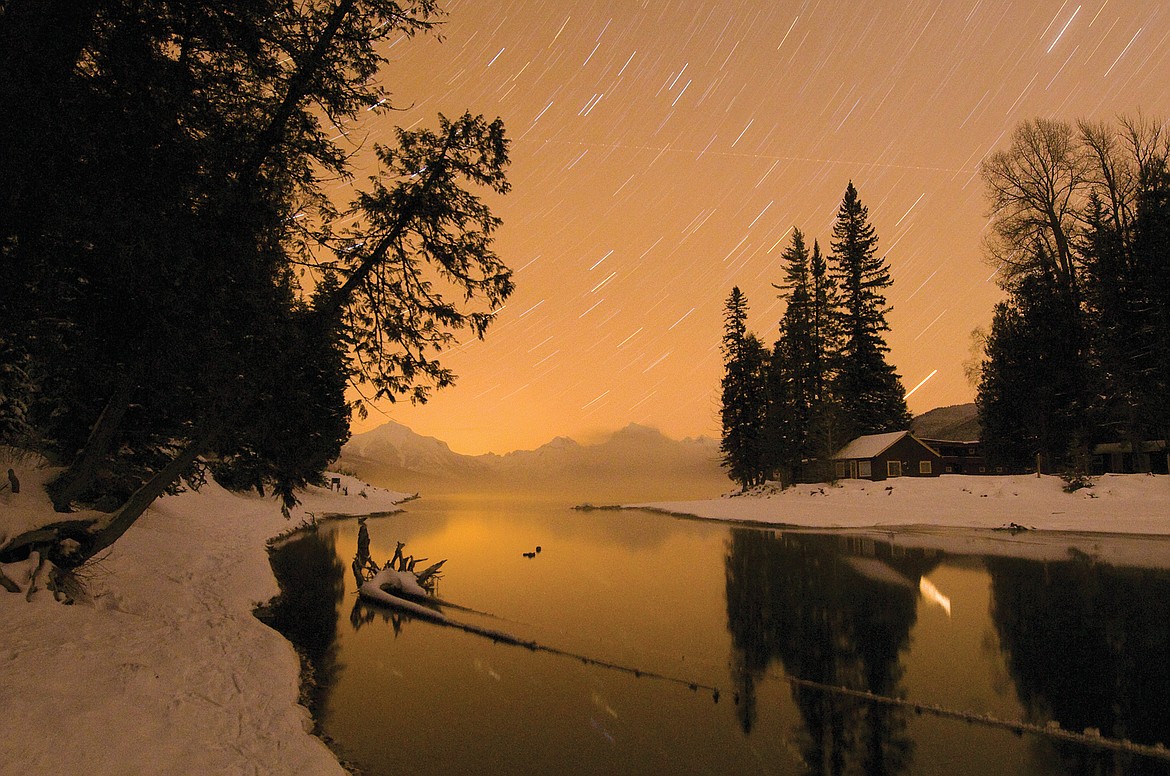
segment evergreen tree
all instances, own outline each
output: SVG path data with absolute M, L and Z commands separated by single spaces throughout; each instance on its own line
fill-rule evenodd
M 1118 127 L 1079 121 L 1079 136 L 1064 122 L 1041 120 L 1025 122 L 1013 133 L 1011 149 L 993 154 L 982 171 L 991 204 L 992 227 L 988 250 L 1009 300 L 997 310 L 980 389 L 979 404 L 989 453 L 999 464 L 1020 468 L 1039 465 L 1048 472 L 1083 465 L 1090 445 L 1104 441 L 1127 441 L 1135 452 L 1145 440 L 1165 438 L 1170 428 L 1165 399 L 1170 373 L 1167 298 L 1170 293 L 1170 187 L 1167 172 L 1170 147 L 1161 123 L 1122 118 Z
M 1142 168 L 1141 185 L 1137 200 L 1137 220 L 1135 240 L 1135 275 L 1138 280 L 1139 320 L 1133 333 L 1143 342 L 1138 357 L 1140 416 L 1147 438 L 1170 441 L 1170 374 L 1170 143 L 1164 143 Z
M 774 287 L 787 291 L 780 296 L 788 301 L 779 325 L 779 337 L 775 343 L 768 371 L 767 442 L 770 469 L 786 484 L 795 480 L 808 451 L 808 436 L 812 413 L 814 348 L 812 325 L 812 294 L 808 251 L 800 230 L 795 228 L 790 246 L 782 254 L 785 274 L 784 285 Z
M 1038 460 L 1041 470 L 1051 473 L 1076 464 L 1077 451 L 1083 449 L 1087 426 L 1086 373 L 1077 367 L 1084 362 L 1084 343 L 1079 339 L 1075 308 L 1060 293 L 1060 281 L 1051 273 L 1042 273 L 1020 281 L 1012 298 L 997 305 L 976 400 L 982 424 L 982 445 L 989 462 L 1012 471 L 1034 470 Z
M 813 469 L 831 453 L 827 440 L 833 415 L 828 387 L 831 376 L 830 368 L 834 346 L 831 324 L 835 296 L 824 258 L 816 242 L 810 255 L 801 232 L 795 229 L 791 244 L 781 256 L 785 263 L 785 283 L 777 288 L 784 289 L 787 306 L 780 323 L 780 330 L 769 365 L 768 448 L 770 455 L 769 466 L 786 484 L 819 475 Z
M 833 388 L 841 346 L 838 316 L 839 292 L 829 272 L 828 263 L 815 240 L 810 260 L 810 275 L 812 282 L 812 327 L 814 352 L 812 415 L 809 436 L 809 452 L 812 462 L 804 473 L 806 478 L 822 482 L 834 476 L 831 455 L 847 441 L 839 427 L 841 423 L 841 413 Z
M 340 454 L 340 449 L 349 437 L 349 407 L 345 395 L 351 374 L 345 343 L 338 320 L 316 316 L 313 305 L 290 300 L 288 313 L 280 322 L 282 347 L 263 353 L 267 368 L 254 373 L 255 383 L 247 389 L 255 398 L 230 428 L 225 429 L 218 448 L 221 452 L 211 467 L 217 482 L 233 490 L 254 489 L 263 496 L 268 485 L 279 498 L 285 511 L 296 504 L 295 491 L 318 481 L 320 473 Z M 337 281 L 329 274 L 314 293 L 313 300 L 321 300 L 336 291 Z
M 1097 423 L 1102 438 L 1122 439 L 1139 443 L 1145 439 L 1149 427 L 1143 421 L 1140 370 L 1132 367 L 1140 361 L 1145 339 L 1140 336 L 1142 314 L 1146 302 L 1139 298 L 1141 281 L 1136 275 L 1132 252 L 1128 248 L 1126 230 L 1110 217 L 1095 191 L 1091 196 L 1086 222 L 1085 240 L 1081 250 L 1085 262 L 1084 283 L 1086 318 L 1092 349 L 1090 366 L 1096 374 L 1100 389 Z
M 1145 440 L 1166 438 L 1170 425 L 1164 397 L 1170 384 L 1170 333 L 1166 330 L 1170 319 L 1170 189 L 1170 172 L 1167 168 L 1169 148 L 1143 148 L 1138 135 L 1131 136 L 1139 158 L 1131 162 L 1132 192 L 1119 208 L 1096 191 L 1091 193 L 1085 215 L 1086 235 L 1081 250 L 1084 266 L 1085 325 L 1090 337 L 1092 366 L 1096 373 L 1100 396 L 1095 419 L 1099 439 L 1128 441 L 1135 451 Z
M 830 274 L 827 261 L 818 244 L 815 240 L 810 258 L 811 302 L 810 328 L 812 333 L 812 351 L 815 355 L 813 374 L 814 400 L 823 404 L 831 399 L 831 385 L 834 365 L 840 350 L 840 339 L 835 312 L 839 303 L 838 289 Z
M 985 348 L 986 357 L 982 367 L 976 398 L 981 430 L 981 449 L 989 464 L 1010 472 L 1023 472 L 1033 465 L 1039 445 L 1038 435 L 1034 427 L 1030 401 L 1034 400 L 1030 370 L 1031 351 L 1026 322 L 1018 309 L 1007 302 L 1000 302 L 996 306 Z
M 454 378 L 436 357 L 462 328 L 482 337 L 497 306 L 512 290 L 511 274 L 490 248 L 498 222 L 472 188 L 506 193 L 507 144 L 501 123 L 467 115 L 429 130 L 399 131 L 394 148 L 378 148 L 383 174 L 346 214 L 329 201 L 327 181 L 351 178 L 352 149 L 334 141 L 335 128 L 391 107 L 376 79 L 389 40 L 430 30 L 438 12 L 433 0 L 339 0 L 290 4 L 267 0 L 183 2 L 96 0 L 11 0 L 0 9 L 0 209 L 0 255 L 9 285 L 0 297 L 0 380 L 21 390 L 0 407 L 1 442 L 20 434 L 66 471 L 49 487 L 56 508 L 93 507 L 115 513 L 94 530 L 83 521 L 65 521 L 37 534 L 11 538 L 0 551 L 39 550 L 61 567 L 76 567 L 118 538 L 154 499 L 200 477 L 199 456 L 217 461 L 218 473 L 243 485 L 271 487 L 288 502 L 294 487 L 314 479 L 344 441 L 349 410 L 343 394 L 348 378 L 373 383 L 378 397 L 422 399 Z M 295 280 L 307 266 L 312 279 L 303 290 Z
M 747 300 L 738 287 L 734 287 L 726 303 L 724 315 L 725 326 L 722 342 L 725 370 L 721 385 L 722 462 L 730 478 L 745 489 L 762 483 L 766 477 L 765 425 L 766 413 L 766 351 L 758 338 L 747 330 L 746 322 L 748 311 Z
M 877 235 L 868 218 L 868 210 L 861 202 L 851 181 L 847 186 L 833 229 L 831 276 L 840 293 L 837 319 L 842 340 L 833 387 L 840 405 L 843 433 L 835 440 L 841 445 L 853 436 L 907 429 L 910 418 L 900 377 L 884 357 L 889 350 L 882 335 L 890 329 L 885 317 L 889 309 L 884 293 L 892 284 L 887 263 L 877 255 Z

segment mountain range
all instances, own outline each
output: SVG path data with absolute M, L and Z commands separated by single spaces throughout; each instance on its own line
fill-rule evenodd
M 342 449 L 338 464 L 368 481 L 397 490 L 426 492 L 479 491 L 571 492 L 587 499 L 600 491 L 612 496 L 620 490 L 642 500 L 651 500 L 651 493 L 661 492 L 664 498 L 709 497 L 733 488 L 720 465 L 719 441 L 708 437 L 673 440 L 654 428 L 631 423 L 597 444 L 582 444 L 568 437 L 557 437 L 533 450 L 523 450 L 502 454 L 465 455 L 455 452 L 443 440 L 418 434 L 398 422 L 390 421 L 372 430 L 354 435 Z M 910 428 L 920 437 L 954 440 L 978 439 L 979 427 L 974 403 L 934 409 L 915 418 Z
M 726 490 L 731 486 L 720 466 L 719 441 L 706 437 L 673 440 L 653 428 L 632 423 L 597 444 L 582 444 L 568 437 L 558 437 L 535 449 L 500 454 L 464 455 L 451 450 L 447 442 L 419 434 L 392 420 L 368 432 L 354 435 L 341 451 L 340 465 L 377 484 L 404 490 L 446 490 L 450 487 L 490 489 L 495 488 L 545 490 L 551 486 L 580 485 L 587 483 L 650 481 L 702 486 L 704 492 Z

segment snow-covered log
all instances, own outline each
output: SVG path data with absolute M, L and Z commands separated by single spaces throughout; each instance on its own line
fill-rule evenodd
M 413 572 L 397 570 L 388 565 L 361 585 L 358 593 L 363 599 L 399 610 L 426 619 L 439 622 L 446 622 L 447 618 L 440 612 L 421 603 L 429 598 L 426 591 L 419 583 Z

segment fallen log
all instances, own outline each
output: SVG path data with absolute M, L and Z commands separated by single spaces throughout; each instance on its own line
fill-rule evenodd
M 410 572 L 402 572 L 387 566 L 361 585 L 359 595 L 365 600 L 393 608 L 431 621 L 446 622 L 447 618 L 439 610 L 424 603 L 428 597 L 425 591 Z

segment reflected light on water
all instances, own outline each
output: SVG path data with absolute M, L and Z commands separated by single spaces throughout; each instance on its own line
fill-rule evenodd
M 951 614 L 951 602 L 950 598 L 942 594 L 938 589 L 926 576 L 921 576 L 919 582 L 919 590 L 923 597 L 929 602 L 938 604 L 946 613 L 949 618 Z
M 316 719 L 339 755 L 372 776 L 535 773 L 602 774 L 852 773 L 1002 775 L 1109 774 L 1170 776 L 1162 743 L 1170 739 L 1170 571 L 1116 566 L 1078 559 L 1042 560 L 983 554 L 953 554 L 897 536 L 898 544 L 869 536 L 731 526 L 630 511 L 577 511 L 555 501 L 469 495 L 412 502 L 404 513 L 369 518 L 370 554 L 382 561 L 403 541 L 409 553 L 447 559 L 441 596 L 490 616 L 460 611 L 458 617 L 543 645 L 529 650 L 381 612 L 359 602 L 349 566 L 358 546 L 354 521 L 331 521 L 280 544 L 272 563 L 285 592 L 274 606 L 273 620 L 312 662 Z M 1139 760 L 1128 741 L 1145 746 Z

